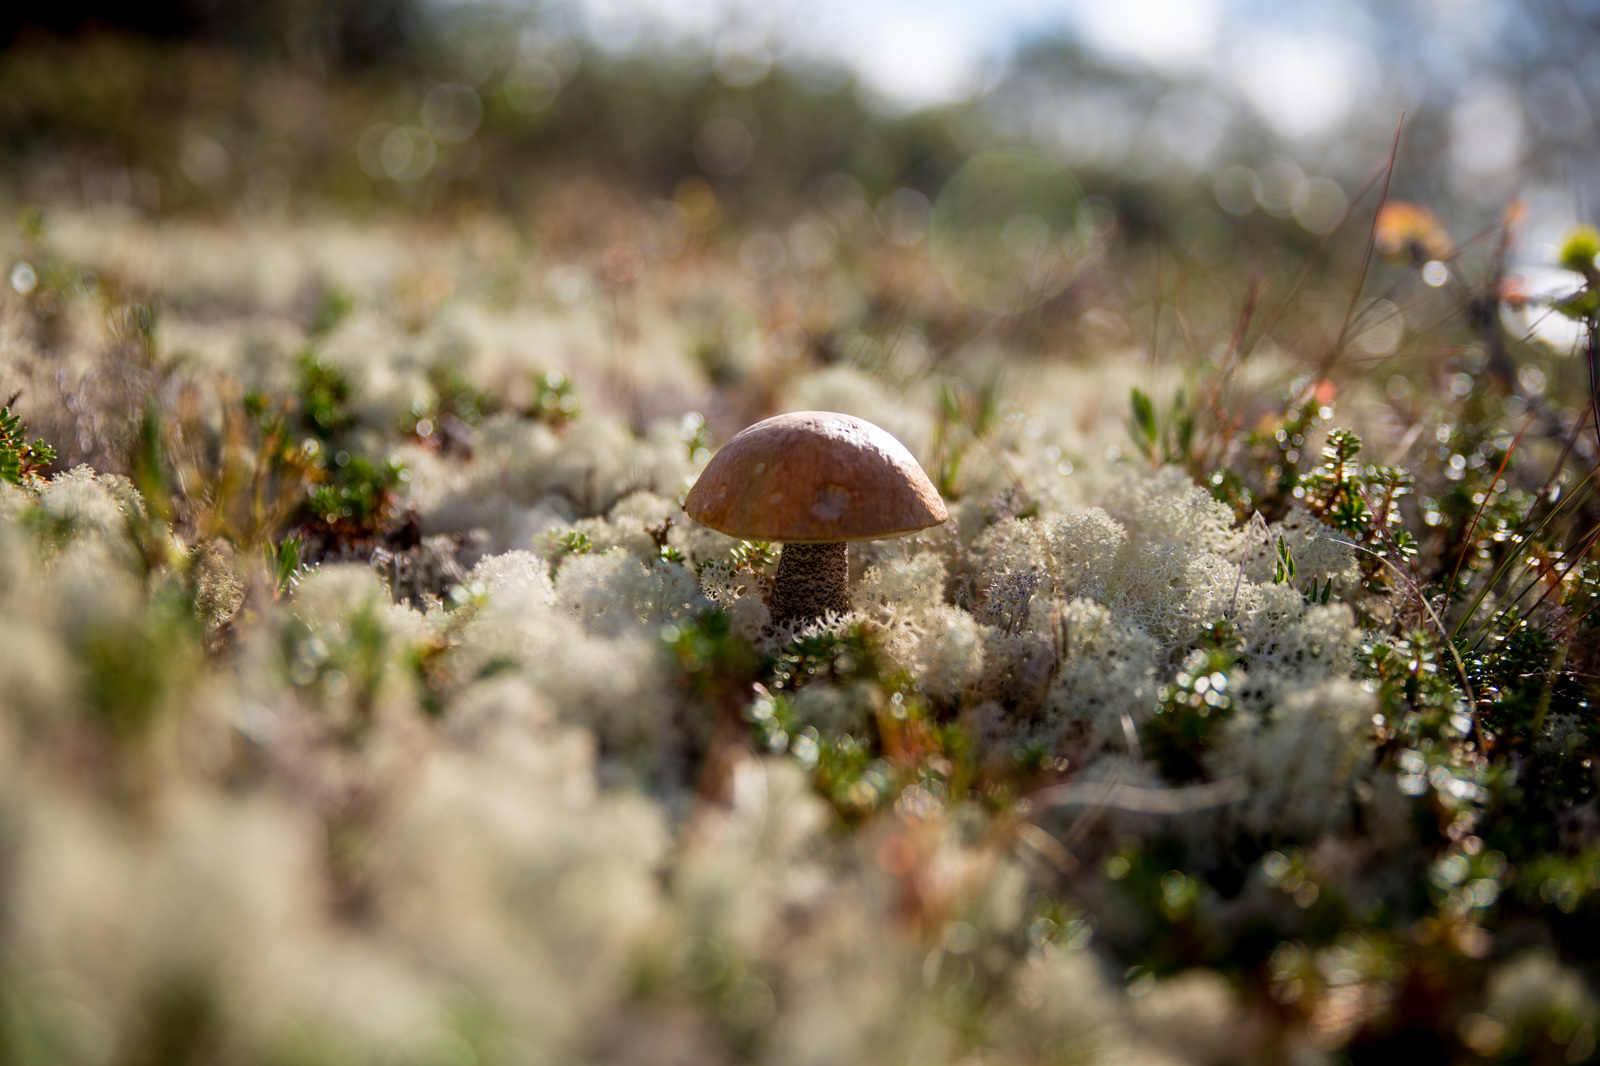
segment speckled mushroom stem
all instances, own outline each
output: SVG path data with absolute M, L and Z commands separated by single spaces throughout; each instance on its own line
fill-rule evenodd
M 773 623 L 814 621 L 829 612 L 843 613 L 849 610 L 847 547 L 846 542 L 824 542 L 820 543 L 788 543 L 783 546 L 769 606 Z

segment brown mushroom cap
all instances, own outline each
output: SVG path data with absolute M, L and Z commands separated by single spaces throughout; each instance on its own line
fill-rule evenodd
M 942 498 L 908 450 L 888 432 L 859 418 L 832 412 L 796 412 L 768 418 L 738 433 L 712 458 L 687 496 L 685 510 L 691 518 L 722 533 L 742 538 L 795 543 L 867 540 L 899 536 L 941 523 L 949 517 Z

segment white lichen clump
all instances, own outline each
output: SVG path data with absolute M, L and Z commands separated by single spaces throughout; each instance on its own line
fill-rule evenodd
M 762 601 L 772 570 L 755 549 L 687 522 L 678 501 L 701 464 L 671 418 L 630 420 L 596 409 L 563 430 L 509 413 L 491 417 L 459 460 L 406 445 L 419 530 L 477 545 L 447 596 L 419 587 L 412 596 L 364 562 L 320 565 L 280 590 L 252 549 L 170 535 L 128 480 L 79 468 L 27 491 L 0 484 L 0 907 L 0 1043 L 19 1017 L 40 1063 L 140 1061 L 163 1017 L 199 1017 L 197 1062 L 275 1048 L 269 1061 L 578 1062 L 749 1062 L 1040 1062 L 1040 1047 L 1075 1061 L 1222 1061 L 1238 1007 L 1227 983 L 1209 971 L 1163 979 L 1131 996 L 1080 937 L 1027 944 L 1025 904 L 1071 857 L 1023 831 L 982 833 L 960 803 L 916 783 L 853 835 L 812 785 L 819 738 L 866 735 L 896 713 L 876 683 L 798 684 L 784 698 L 802 729 L 756 754 L 747 742 L 754 691 L 700 695 L 673 640 L 717 609 L 754 655 L 785 650 Z M 1181 823 L 1200 851 L 1229 834 L 1304 842 L 1348 823 L 1370 794 L 1364 757 L 1375 696 L 1352 678 L 1358 633 L 1345 599 L 1358 585 L 1351 549 L 1300 511 L 1252 539 L 1185 473 L 1081 460 L 1070 484 L 1042 441 L 1018 436 L 1008 463 L 974 450 L 950 527 L 859 549 L 851 613 L 801 636 L 855 629 L 935 713 L 968 729 L 981 766 L 1037 750 L 1091 783 L 1163 786 L 1139 739 L 1183 662 L 1219 619 L 1237 630 L 1231 714 L 1200 761 L 1211 780 L 1242 784 L 1243 800 Z M 416 353 L 480 342 L 475 374 L 514 364 L 518 321 L 464 319 L 410 332 L 366 310 L 329 337 L 324 355 L 359 371 L 358 430 L 385 433 L 427 384 Z M 866 373 L 839 368 L 791 383 L 783 403 L 858 411 L 926 451 L 934 423 Z M 1530 987 L 1579 998 L 1555 963 L 1531 960 L 1494 986 L 1506 1019 L 1527 1015 Z M 1324 605 L 1273 579 L 1276 538 L 1333 594 Z M 606 334 L 589 320 L 537 333 L 581 372 L 563 344 Z M 1029 518 L 983 505 L 1001 486 L 1037 504 Z M 722 780 L 700 781 L 690 768 L 726 757 Z M 977 989 L 986 994 L 982 1040 L 970 1031 Z M 288 350 L 258 377 L 287 381 Z M 716 749 L 729 725 L 742 740 L 735 757 Z
M 286 1024 L 396 1048 L 455 1032 L 466 986 L 503 1028 L 538 1047 L 579 1052 L 623 1017 L 638 966 L 659 967 L 707 993 L 735 1030 L 769 1032 L 772 1061 L 860 1061 L 895 1052 L 956 1056 L 962 1042 L 925 996 L 930 964 L 884 919 L 893 881 L 871 857 L 882 843 L 826 841 L 830 815 L 792 761 L 774 757 L 737 768 L 726 814 L 695 820 L 681 854 L 672 851 L 689 780 L 652 796 L 685 746 L 684 696 L 659 648 L 660 631 L 722 607 L 750 637 L 762 636 L 761 574 L 735 565 L 731 541 L 687 526 L 668 497 L 633 490 L 651 445 L 592 435 L 542 439 L 545 467 L 522 457 L 522 503 L 561 515 L 575 494 L 615 500 L 601 516 L 557 522 L 525 548 L 486 555 L 466 576 L 455 606 L 405 607 L 370 568 L 346 563 L 312 570 L 284 600 L 248 590 L 243 562 L 217 546 L 171 549 L 190 562 L 197 624 L 208 631 L 239 614 L 247 597 L 263 615 L 228 669 L 176 657 L 149 683 L 149 721 L 134 729 L 149 798 L 155 833 L 125 837 L 119 814 L 42 762 L 19 763 L 19 723 L 39 722 L 76 698 L 63 668 L 107 625 L 160 641 L 136 576 L 142 504 L 126 482 L 74 471 L 15 504 L 0 527 L 8 552 L 0 678 L 18 710 L 2 742 L 14 921 L 13 965 L 56 975 L 38 995 L 67 995 L 108 1020 L 177 981 L 204 988 L 238 1040 L 277 1039 Z M 933 700 L 970 707 L 976 742 L 998 753 L 1030 743 L 1073 753 L 1097 779 L 1150 782 L 1133 738 L 1199 627 L 1231 610 L 1240 634 L 1241 707 L 1208 757 L 1214 775 L 1248 782 L 1249 799 L 1223 816 L 1262 836 L 1314 837 L 1349 811 L 1372 697 L 1349 679 L 1354 633 L 1346 607 L 1311 606 L 1250 564 L 1240 577 L 1241 538 L 1188 482 L 1169 474 L 1128 474 L 1106 504 L 996 522 L 969 545 L 930 535 L 878 553 L 855 588 L 855 620 L 877 632 L 882 655 Z M 1065 1026 L 1090 1047 L 1109 1039 L 1183 1062 L 1176 1017 L 1232 1008 L 1199 978 L 1134 1007 L 1082 953 L 1054 956 L 999 1015 L 1013 1035 Z M 861 735 L 877 711 L 870 687 L 801 687 L 793 711 L 814 729 Z M 203 772 L 177 772 L 176 752 L 210 744 L 223 765 L 230 730 L 279 786 L 231 797 Z M 429 726 L 412 709 L 428 678 L 411 665 L 423 647 L 449 648 L 441 721 Z M 1344 554 L 1291 529 L 1313 564 L 1346 581 Z M 956 832 L 920 862 L 971 863 L 970 845 Z M 587 551 L 550 552 L 563 530 L 584 534 Z M 813 930 L 774 952 L 800 912 Z M 65 1060 L 96 1058 L 95 1037 L 83 1036 Z M 930 814 L 906 803 L 909 833 Z M 181 696 L 204 673 L 204 701 Z M 927 1020 L 915 1041 L 904 1020 L 911 1015 Z

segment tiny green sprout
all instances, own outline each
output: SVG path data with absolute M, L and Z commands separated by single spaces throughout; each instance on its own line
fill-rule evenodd
M 589 554 L 592 550 L 592 544 L 587 534 L 577 531 L 570 531 L 561 537 L 559 543 L 564 552 L 570 554 Z
M 974 439 L 980 439 L 988 434 L 1000 420 L 1001 410 L 999 373 L 992 373 L 976 384 L 960 379 L 947 379 L 940 387 L 939 398 L 942 415 L 948 420 L 963 423 Z
M 1150 397 L 1137 388 L 1130 391 L 1131 414 L 1127 426 L 1134 445 L 1144 457 L 1153 463 L 1186 464 L 1191 460 L 1197 426 L 1195 413 L 1182 388 L 1176 390 L 1169 418 L 1163 424 Z
M 56 460 L 57 455 L 53 447 L 40 438 L 29 444 L 26 440 L 26 427 L 19 417 L 8 406 L 0 408 L 0 479 L 19 485 L 29 483 L 38 478 L 43 470 Z
M 1274 576 L 1274 584 L 1292 584 L 1296 572 L 1296 565 L 1290 548 L 1286 540 L 1280 536 L 1276 541 L 1277 559 Z
M 552 560 L 558 561 L 566 556 L 588 554 L 593 551 L 593 545 L 588 535 L 580 530 L 570 530 L 558 534 L 553 532 L 547 537 Z
M 1130 398 L 1132 413 L 1128 423 L 1129 432 L 1136 446 L 1147 459 L 1154 459 L 1159 432 L 1153 403 L 1147 395 L 1137 388 L 1132 388 Z
M 986 437 L 1000 421 L 1001 414 L 999 374 L 992 374 L 976 385 L 957 379 L 946 379 L 939 385 L 937 394 L 939 418 L 936 424 L 934 447 L 935 460 L 933 481 L 942 495 L 953 498 L 961 496 L 960 473 L 963 460 L 970 446 Z
M 1330 601 L 1334 581 L 1329 577 L 1319 590 L 1318 583 L 1314 576 L 1303 593 L 1303 599 L 1306 605 L 1311 606 L 1319 605 L 1326 606 Z
M 298 536 L 289 536 L 275 550 L 269 542 L 265 547 L 266 560 L 274 579 L 274 586 L 280 596 L 295 586 L 305 571 L 302 565 L 303 540 Z

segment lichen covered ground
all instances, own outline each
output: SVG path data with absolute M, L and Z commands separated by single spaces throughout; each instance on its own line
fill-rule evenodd
M 1465 605 L 1422 603 L 1387 524 L 1394 480 L 1365 459 L 1411 447 L 1358 377 L 1324 393 L 1290 352 L 1267 344 L 1231 376 L 1221 405 L 1264 422 L 1253 455 L 1279 445 L 1277 481 L 1250 483 L 1260 503 L 1296 461 L 1300 486 L 1254 520 L 1225 485 L 1128 425 L 1130 388 L 1166 398 L 1182 376 L 1140 349 L 1131 294 L 1110 291 L 1054 350 L 950 311 L 919 250 L 853 234 L 849 205 L 817 220 L 841 249 L 832 266 L 755 269 L 707 238 L 655 241 L 653 205 L 613 240 L 541 243 L 491 214 L 422 223 L 170 219 L 56 211 L 6 249 L 41 281 L 0 298 L 0 389 L 60 461 L 0 494 L 0 1061 L 23 1063 L 951 1063 L 1336 1061 L 1425 1029 L 1467 1060 L 1581 1061 L 1595 1049 L 1594 955 L 1572 938 L 1600 889 L 1589 758 L 1596 741 L 1580 681 L 1552 696 L 1541 669 L 1457 661 L 1437 637 Z M 802 631 L 768 624 L 774 547 L 729 539 L 687 520 L 680 499 L 717 444 L 756 416 L 800 408 L 847 411 L 904 440 L 947 495 L 949 523 L 903 539 L 852 545 L 853 611 Z M 1369 436 L 1362 462 L 1321 449 L 1334 422 Z M 1577 613 L 1594 577 L 1584 568 L 1557 599 Z M 1544 812 L 1517 853 L 1519 803 Z M 959 347 L 928 336 L 971 327 Z

